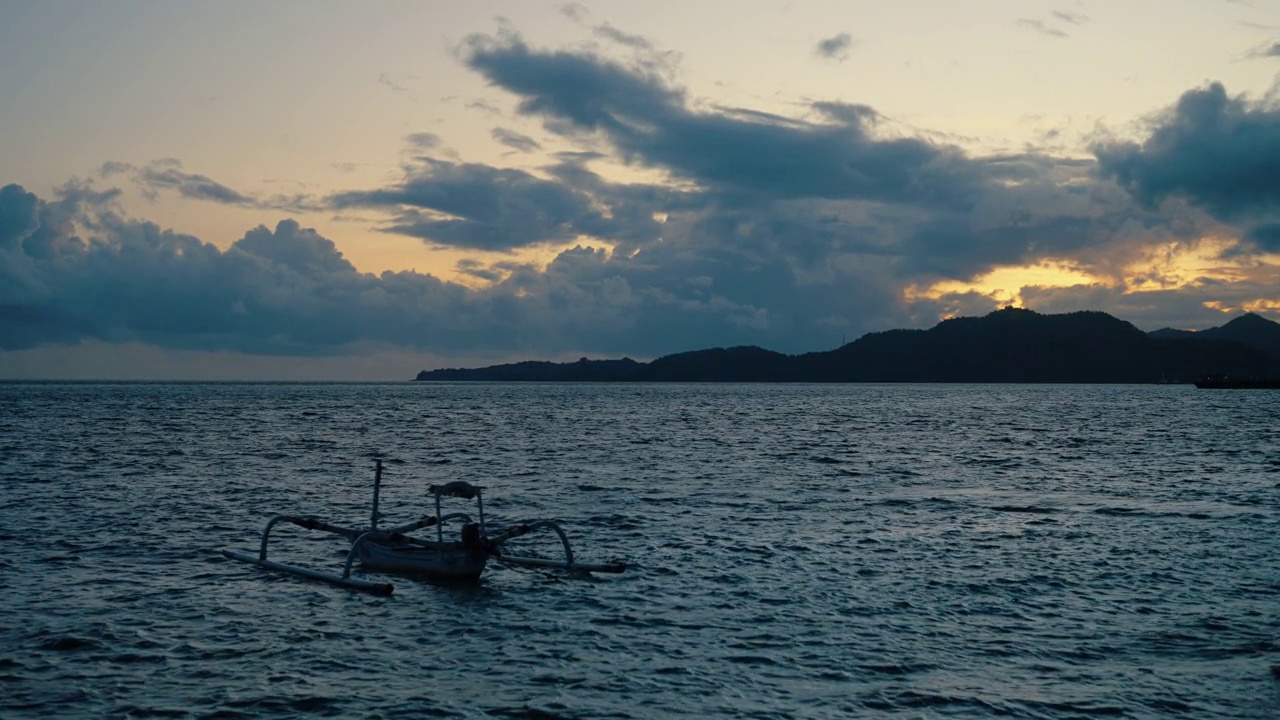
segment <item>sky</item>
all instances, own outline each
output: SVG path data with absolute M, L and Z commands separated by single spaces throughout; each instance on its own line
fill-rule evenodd
M 929 327 L 948 317 L 980 315 L 1010 304 L 1046 313 L 1103 310 L 1144 329 L 1212 327 L 1248 311 L 1280 321 L 1280 0 L 840 1 L 452 2 L 281 0 L 258 2 L 7 0 L 0 13 L 0 379 L 404 380 L 424 369 L 516 361 L 655 356 L 716 346 L 756 345 L 787 353 L 827 350 L 880 329 Z

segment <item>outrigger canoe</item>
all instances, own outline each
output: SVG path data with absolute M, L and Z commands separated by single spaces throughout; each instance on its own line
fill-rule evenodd
M 369 528 L 360 529 L 337 526 L 310 516 L 277 515 L 269 520 L 263 532 L 257 554 L 233 550 L 222 550 L 225 557 L 267 569 L 388 596 L 394 589 L 393 585 L 351 576 L 355 563 L 369 570 L 414 576 L 437 582 L 475 582 L 481 577 L 491 557 L 509 565 L 583 572 L 622 573 L 627 565 L 622 562 L 596 564 L 577 562 L 566 534 L 555 520 L 539 520 L 520 523 L 490 533 L 483 512 L 482 487 L 462 481 L 430 486 L 427 491 L 434 499 L 434 514 L 406 524 L 386 529 L 378 527 L 378 508 L 383 468 L 381 460 L 376 460 L 373 505 Z M 272 530 L 281 522 L 340 535 L 351 542 L 342 572 L 338 574 L 268 560 L 268 543 Z M 564 553 L 564 560 L 521 556 L 505 553 L 502 545 L 510 540 L 542 529 L 550 529 L 559 537 Z M 442 498 L 475 499 L 477 516 L 475 520 L 465 512 L 442 514 Z M 460 521 L 458 540 L 445 540 L 445 524 Z M 408 533 L 431 527 L 436 529 L 435 540 L 420 539 Z

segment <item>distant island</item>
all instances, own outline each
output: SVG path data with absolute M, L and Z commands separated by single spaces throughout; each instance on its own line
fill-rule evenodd
M 529 361 L 471 369 L 442 369 L 419 372 L 417 381 L 654 382 L 832 382 L 1043 383 L 1191 383 L 1202 378 L 1280 378 L 1280 324 L 1249 312 L 1221 326 L 1200 331 L 1163 329 L 1147 333 L 1106 313 L 1090 311 L 1046 315 L 1023 309 L 1006 308 L 981 317 L 948 319 L 927 330 L 894 330 L 870 333 L 835 350 L 788 355 L 753 346 L 708 349 L 667 355 L 646 363 L 628 358 L 561 363 Z

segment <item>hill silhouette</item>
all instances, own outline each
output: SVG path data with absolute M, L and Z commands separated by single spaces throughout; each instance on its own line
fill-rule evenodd
M 1049 315 L 1009 307 L 982 317 L 949 319 L 927 330 L 893 330 L 869 334 L 834 350 L 789 356 L 753 346 L 699 350 L 664 356 L 647 363 L 630 360 L 581 360 L 572 363 L 524 362 L 480 368 L 422 371 L 417 381 L 607 381 L 728 382 L 849 382 L 1128 383 L 1191 382 L 1203 376 L 1280 376 L 1280 324 L 1251 313 L 1217 328 L 1196 332 L 1165 329 L 1148 333 L 1105 313 L 1091 311 Z
M 1221 326 L 1199 331 L 1176 330 L 1167 328 L 1151 332 L 1152 337 L 1164 339 L 1194 340 L 1209 339 L 1235 341 L 1254 347 L 1280 360 L 1280 324 L 1266 319 L 1255 313 L 1246 313 Z

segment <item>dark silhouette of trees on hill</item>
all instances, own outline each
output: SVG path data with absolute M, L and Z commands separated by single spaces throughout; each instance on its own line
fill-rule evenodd
M 574 363 L 524 362 L 483 368 L 423 371 L 417 380 L 547 381 L 793 382 L 1145 383 L 1190 382 L 1205 376 L 1280 376 L 1280 324 L 1250 313 L 1221 327 L 1199 332 L 1161 330 L 1149 334 L 1105 313 L 1088 311 L 1045 316 L 1025 309 L 1005 308 L 982 317 L 948 319 L 927 330 L 894 330 L 871 333 L 832 351 L 787 355 L 756 347 L 715 348 L 668 355 L 646 363 L 630 360 L 580 360 Z

